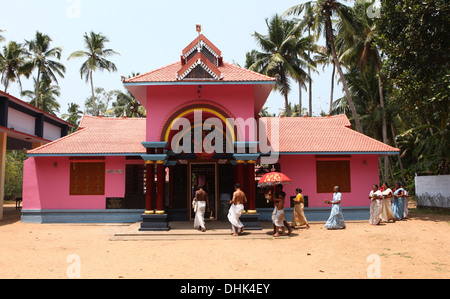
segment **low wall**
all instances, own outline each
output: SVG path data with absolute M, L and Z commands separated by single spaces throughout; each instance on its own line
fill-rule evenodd
M 418 207 L 448 208 L 450 208 L 450 175 L 443 175 L 439 176 L 415 176 L 415 188 L 417 199 L 417 203 Z
M 25 223 L 35 223 L 42 224 L 59 223 L 88 224 L 131 223 L 141 222 L 144 210 L 22 210 L 22 214 L 21 221 Z M 368 220 L 370 216 L 369 207 L 343 207 L 344 220 Z M 316 221 L 325 222 L 329 217 L 331 208 L 305 208 L 305 215 L 308 221 Z M 168 209 L 169 221 L 186 221 L 187 209 L 169 210 Z M 259 221 L 267 221 L 271 222 L 271 218 L 273 209 L 258 209 Z M 288 222 L 292 221 L 293 208 L 285 208 L 285 216 Z M 226 218 L 220 221 L 228 221 Z
M 25 223 L 51 224 L 55 223 L 57 224 L 66 223 L 87 224 L 91 223 L 96 224 L 121 223 L 135 223 L 141 221 L 144 210 L 22 210 L 21 222 Z

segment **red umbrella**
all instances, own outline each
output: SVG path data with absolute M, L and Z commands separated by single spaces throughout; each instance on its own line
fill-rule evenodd
M 258 187 L 269 187 L 281 184 L 282 185 L 286 185 L 292 183 L 291 179 L 284 174 L 283 173 L 275 172 L 271 172 L 266 174 L 265 174 L 258 183 Z
M 258 183 L 258 187 L 269 187 L 273 186 L 274 188 L 273 192 L 271 195 L 270 192 L 265 194 L 266 199 L 268 204 L 270 199 L 271 201 L 271 197 L 274 196 L 275 192 L 275 186 L 278 185 L 286 185 L 291 183 L 292 182 L 290 178 L 283 174 L 278 172 L 272 172 L 265 174 Z

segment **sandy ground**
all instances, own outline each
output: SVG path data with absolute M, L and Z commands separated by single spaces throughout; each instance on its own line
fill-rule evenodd
M 366 222 L 348 222 L 346 230 L 332 231 L 326 230 L 321 223 L 312 223 L 310 229 L 296 229 L 291 237 L 272 239 L 269 228 L 259 233 L 262 238 L 254 238 L 258 233 L 249 232 L 242 237 L 230 238 L 227 226 L 214 237 L 208 238 L 208 233 L 190 231 L 191 236 L 202 236 L 185 240 L 174 238 L 170 240 L 113 241 L 115 233 L 129 232 L 133 227 L 125 225 L 70 225 L 26 224 L 20 222 L 20 216 L 13 207 L 6 206 L 4 219 L 0 221 L 0 278 L 38 278 L 63 279 L 76 272 L 83 279 L 155 278 L 200 279 L 269 279 L 276 278 L 299 279 L 353 278 L 360 279 L 379 277 L 383 279 L 409 279 L 450 278 L 450 216 L 443 215 L 411 213 L 411 219 L 372 227 Z M 171 230 L 173 236 L 182 231 Z

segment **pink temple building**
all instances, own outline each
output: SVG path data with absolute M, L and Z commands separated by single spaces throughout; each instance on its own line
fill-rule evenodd
M 259 114 L 275 84 L 274 79 L 225 62 L 219 49 L 201 34 L 184 49 L 178 62 L 123 81 L 124 86 L 147 108 L 147 119 L 113 118 L 84 116 L 77 132 L 30 151 L 24 167 L 23 221 L 43 223 L 81 223 L 142 222 L 141 230 L 168 230 L 170 221 L 190 221 L 195 216 L 191 208 L 193 192 L 198 185 L 205 185 L 211 201 L 212 213 L 207 215 L 211 221 L 226 220 L 229 200 L 236 182 L 240 183 L 249 200 L 243 220 L 249 228 L 259 229 L 259 221 L 269 220 L 273 208 L 265 200 L 263 191 L 257 187 L 258 178 L 272 169 L 283 172 L 294 182 L 284 188 L 288 198 L 295 195 L 295 188 L 302 188 L 307 200 L 306 214 L 309 220 L 326 220 L 330 208 L 323 202 L 332 196 L 333 186 L 339 185 L 342 189 L 344 214 L 349 219 L 369 219 L 369 203 L 367 196 L 372 184 L 379 183 L 379 157 L 398 154 L 399 150 L 352 130 L 346 115 L 317 118 L 261 118 Z M 208 125 L 210 120 L 215 120 L 214 125 Z

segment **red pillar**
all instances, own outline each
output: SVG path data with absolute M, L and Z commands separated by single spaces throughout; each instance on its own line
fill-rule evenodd
M 248 212 L 251 213 L 256 213 L 256 197 L 255 176 L 255 165 L 254 161 L 248 161 L 247 168 L 248 166 L 248 196 L 247 194 L 248 202 Z
M 169 169 L 169 191 L 168 189 L 169 195 L 169 208 L 172 208 L 173 200 L 173 194 L 174 176 L 174 172 L 175 168 L 174 166 L 170 166 Z
M 244 161 L 237 161 L 237 184 L 238 182 L 241 186 L 241 188 L 244 188 Z
M 158 161 L 157 166 L 157 205 L 156 209 L 157 209 L 156 213 L 159 214 L 165 214 L 164 207 L 164 196 L 165 176 L 165 168 L 164 164 Z
M 149 161 L 147 162 L 146 163 L 146 209 L 145 214 L 153 214 L 153 196 L 155 168 L 153 162 Z

